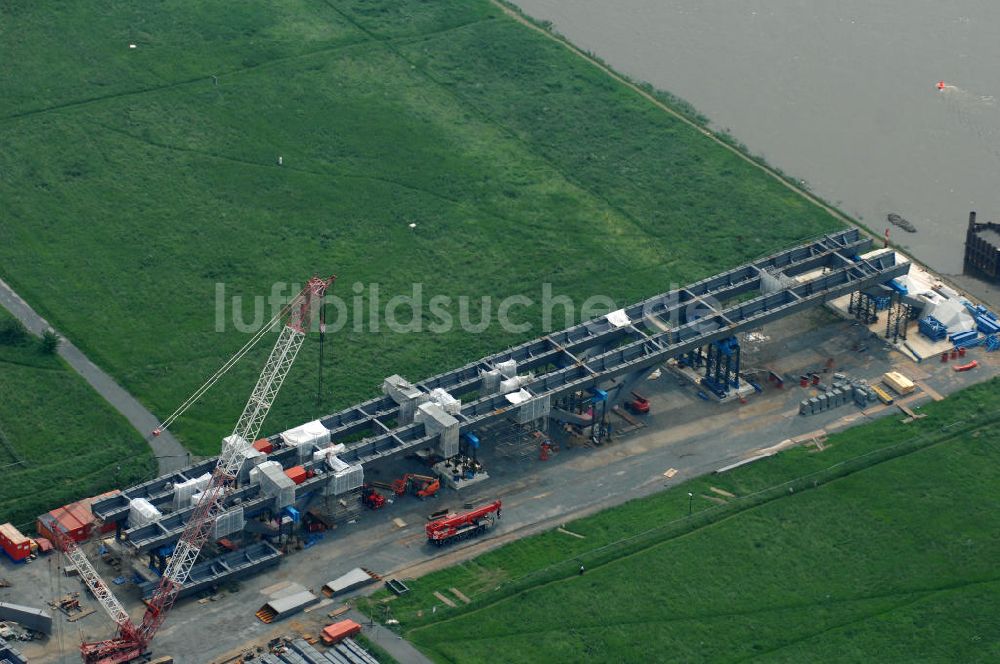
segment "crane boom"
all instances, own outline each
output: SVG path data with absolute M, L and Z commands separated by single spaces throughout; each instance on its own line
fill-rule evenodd
M 319 304 L 336 277 L 325 279 L 314 277 L 290 304 L 288 320 L 284 325 L 232 434 L 224 440 L 223 448 L 209 483 L 188 521 L 157 587 L 149 601 L 141 625 L 135 625 L 79 549 L 75 547 L 76 554 L 83 562 L 77 565 L 83 576 L 85 568 L 92 577 L 91 581 L 84 575 L 84 580 L 118 626 L 115 639 L 81 645 L 81 651 L 87 664 L 115 664 L 128 661 L 144 652 L 176 600 L 204 546 L 211 536 L 217 516 L 223 512 L 226 497 L 265 418 L 308 332 L 312 311 Z

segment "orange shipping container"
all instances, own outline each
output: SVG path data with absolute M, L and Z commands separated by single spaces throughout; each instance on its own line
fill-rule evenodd
M 322 639 L 326 645 L 332 645 L 339 642 L 345 638 L 351 637 L 361 632 L 361 625 L 351 620 L 345 620 L 340 622 L 332 624 L 324 628 L 322 632 Z
M 300 484 L 307 479 L 307 472 L 303 466 L 295 466 L 284 471 L 285 473 L 295 484 Z

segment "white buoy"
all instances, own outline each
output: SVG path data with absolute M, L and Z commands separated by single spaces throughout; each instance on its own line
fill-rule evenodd
M 283 165 L 283 157 L 279 155 L 277 161 L 278 165 Z
M 415 223 L 410 223 L 409 226 L 409 228 L 413 229 L 418 225 Z

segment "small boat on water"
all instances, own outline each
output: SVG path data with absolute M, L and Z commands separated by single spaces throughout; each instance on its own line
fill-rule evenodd
M 899 227 L 908 232 L 913 233 L 917 230 L 911 222 L 897 214 L 893 213 L 889 213 L 887 217 L 890 223 Z

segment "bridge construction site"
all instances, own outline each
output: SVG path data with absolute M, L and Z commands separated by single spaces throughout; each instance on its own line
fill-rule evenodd
M 280 433 L 258 434 L 308 328 L 309 316 L 333 280 L 314 278 L 286 313 L 276 345 L 240 419 L 218 457 L 94 499 L 89 507 L 99 539 L 70 531 L 55 511 L 39 518 L 38 531 L 66 553 L 93 597 L 114 622 L 92 618 L 80 625 L 90 638 L 81 648 L 85 662 L 136 662 L 147 653 L 187 653 L 187 661 L 212 661 L 248 641 L 273 636 L 272 626 L 256 622 L 246 592 L 272 590 L 275 567 L 287 583 L 316 587 L 355 566 L 402 579 L 410 569 L 509 533 L 527 534 L 575 514 L 657 490 L 668 482 L 752 460 L 772 443 L 794 444 L 865 417 L 891 409 L 876 384 L 883 373 L 904 371 L 914 381 L 893 383 L 902 408 L 912 409 L 918 397 L 935 398 L 973 378 L 950 363 L 959 341 L 921 334 L 929 317 L 961 336 L 954 320 L 983 319 L 981 372 L 997 372 L 1000 353 L 988 354 L 990 317 L 891 248 L 873 248 L 873 241 L 854 229 L 834 233 L 422 380 L 387 376 L 379 396 Z M 204 598 L 239 585 L 241 591 L 210 606 L 182 601 L 169 619 L 174 602 L 191 595 Z M 72 661 L 66 648 L 55 654 L 51 638 L 39 661 Z M 203 635 L 199 652 L 185 638 L 186 629 Z M 177 624 L 153 641 L 162 624 Z M 222 635 L 224 622 L 242 625 Z M 138 623 L 131 617 L 139 607 L 145 614 Z M 858 409 L 836 411 L 853 400 Z

